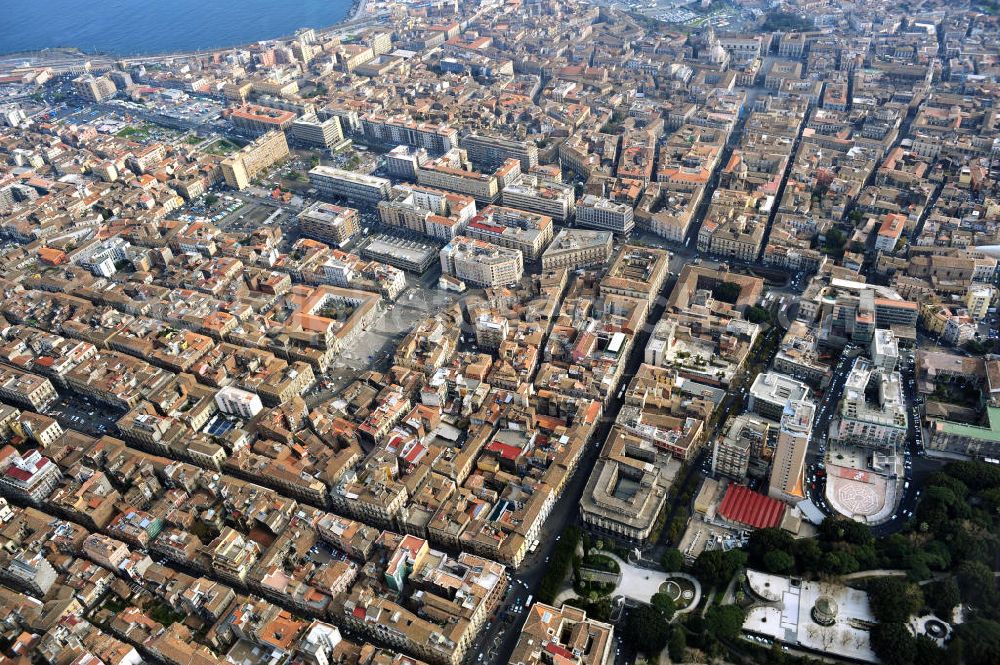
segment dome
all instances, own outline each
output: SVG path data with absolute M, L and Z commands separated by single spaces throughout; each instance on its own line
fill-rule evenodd
M 831 625 L 835 622 L 838 611 L 837 603 L 833 599 L 824 595 L 817 598 L 812 610 L 811 615 L 814 621 L 821 625 L 827 626 Z

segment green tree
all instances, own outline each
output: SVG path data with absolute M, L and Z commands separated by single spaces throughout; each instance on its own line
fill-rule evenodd
M 650 601 L 654 608 L 660 611 L 664 618 L 668 621 L 672 619 L 676 611 L 676 606 L 672 597 L 666 593 L 658 592 L 652 596 Z
M 760 29 L 764 32 L 769 32 L 782 31 L 787 32 L 808 30 L 812 27 L 808 21 L 793 13 L 787 12 L 775 11 L 767 14 L 764 22 Z
M 713 605 L 707 612 L 705 618 L 705 630 L 720 639 L 731 639 L 736 637 L 740 634 L 745 618 L 745 611 L 737 605 Z
M 680 662 L 684 660 L 687 646 L 686 636 L 683 629 L 679 626 L 674 626 L 669 639 L 668 646 L 668 653 L 671 660 L 675 662 Z
M 824 250 L 831 254 L 838 255 L 842 253 L 846 241 L 846 237 L 844 233 L 838 229 L 834 228 L 825 233 L 825 237 Z
M 771 317 L 770 312 L 766 309 L 762 307 L 754 305 L 747 308 L 745 312 L 745 317 L 749 322 L 758 324 L 770 322 Z
M 977 608 L 991 607 L 996 595 L 996 581 L 992 570 L 985 564 L 980 561 L 968 560 L 961 563 L 957 569 L 957 580 L 963 600 Z
M 747 554 L 739 549 L 727 551 L 718 550 L 704 551 L 696 560 L 693 567 L 693 571 L 696 577 L 708 586 L 725 584 L 746 564 Z
M 1000 488 L 1000 469 L 993 464 L 976 461 L 967 462 L 952 462 L 945 467 L 944 474 L 947 478 L 952 478 L 974 491 L 979 491 L 994 488 Z
M 669 548 L 664 553 L 660 561 L 661 565 L 666 572 L 673 572 L 682 571 L 684 564 L 684 556 L 677 548 Z
M 818 542 L 813 538 L 795 540 L 794 555 L 797 566 L 797 570 L 804 572 L 813 572 L 818 571 L 822 561 L 823 552 Z
M 825 571 L 837 575 L 850 574 L 859 570 L 860 566 L 856 558 L 848 552 L 840 551 L 831 551 L 825 553 L 822 558 L 821 568 Z
M 973 339 L 966 342 L 963 346 L 964 349 L 971 354 L 976 355 L 983 355 L 991 351 L 991 345 L 977 340 Z
M 211 207 L 217 204 L 219 200 L 218 196 L 214 194 L 208 194 L 205 198 L 205 206 Z
M 1000 623 L 984 619 L 975 618 L 960 627 L 960 633 L 964 638 L 964 650 L 965 662 L 969 665 L 995 665 L 1000 662 Z
M 793 556 L 784 551 L 778 550 L 772 550 L 764 555 L 763 562 L 765 571 L 776 574 L 785 574 L 794 570 L 795 564 L 795 560 Z
M 993 488 L 984 490 L 977 494 L 983 508 L 989 512 L 994 517 L 1000 514 L 1000 488 Z
M 868 545 L 874 543 L 875 538 L 868 526 L 843 517 L 838 517 L 824 520 L 819 529 L 821 538 L 825 541 L 831 543 L 840 542 L 857 545 Z
M 545 603 L 551 603 L 569 574 L 570 570 L 577 568 L 576 555 L 576 550 L 580 535 L 579 529 L 575 527 L 566 527 L 552 552 L 550 560 L 539 586 L 538 599 Z
M 712 295 L 716 300 L 720 300 L 731 304 L 735 304 L 739 296 L 741 289 L 739 284 L 732 282 L 723 282 L 716 285 L 712 290 Z
M 898 622 L 877 623 L 872 629 L 870 635 L 872 649 L 885 665 L 912 665 L 916 656 L 917 642 L 906 625 Z
M 672 629 L 661 612 L 652 606 L 643 605 L 629 611 L 622 627 L 622 633 L 626 643 L 631 643 L 639 651 L 651 657 L 657 656 L 666 646 Z
M 950 665 L 948 652 L 938 646 L 935 640 L 926 635 L 918 635 L 915 640 L 916 654 L 914 665 Z
M 923 595 L 919 586 L 904 578 L 896 577 L 882 577 L 871 582 L 868 589 L 870 603 L 873 614 L 878 621 L 884 623 L 904 623 L 922 608 L 924 603 Z

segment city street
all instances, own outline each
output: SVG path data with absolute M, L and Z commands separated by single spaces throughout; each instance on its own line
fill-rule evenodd
M 579 516 L 579 504 L 591 469 L 623 403 L 616 387 L 605 406 L 604 414 L 584 452 L 573 476 L 567 483 L 564 493 L 556 503 L 544 526 L 539 538 L 540 543 L 536 552 L 525 560 L 512 577 L 512 590 L 497 613 L 499 619 L 519 604 L 523 608 L 527 598 L 535 593 L 546 569 L 546 563 L 557 541 L 557 536 L 566 526 L 576 524 Z M 481 635 L 470 652 L 486 647 L 483 652 L 494 654 L 480 662 L 490 665 L 506 664 L 516 644 L 526 611 L 522 609 L 509 623 L 501 621 L 500 631 Z M 667 279 L 647 317 L 647 323 L 634 339 L 619 386 L 628 385 L 643 361 L 645 347 L 652 329 L 662 316 L 669 293 L 676 280 Z

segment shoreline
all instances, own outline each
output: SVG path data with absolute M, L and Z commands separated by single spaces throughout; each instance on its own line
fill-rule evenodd
M 99 58 L 113 62 L 121 61 L 127 62 L 194 57 L 229 50 L 247 48 L 260 42 L 289 40 L 295 37 L 294 33 L 272 37 L 260 38 L 227 46 L 205 49 L 154 52 L 129 54 L 100 51 L 87 51 L 75 46 L 57 46 L 27 51 L 0 52 L 0 61 L 15 60 L 21 58 L 31 61 L 38 59 L 40 54 L 48 52 L 61 54 L 63 58 L 77 57 L 83 59 Z M 330 25 L 314 28 L 317 34 L 323 34 L 334 32 L 360 20 L 371 0 L 353 0 L 344 17 Z M 47 66 L 42 62 L 33 62 L 29 67 L 42 67 Z M 0 72 L 11 65 L 4 62 L 0 62 Z M 300 30 L 311 26 L 300 26 Z M 19 66 L 11 68 L 24 68 Z

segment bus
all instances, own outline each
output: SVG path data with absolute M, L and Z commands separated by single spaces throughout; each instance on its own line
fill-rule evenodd
M 530 608 L 533 599 L 533 595 L 529 595 L 524 604 L 525 609 Z

